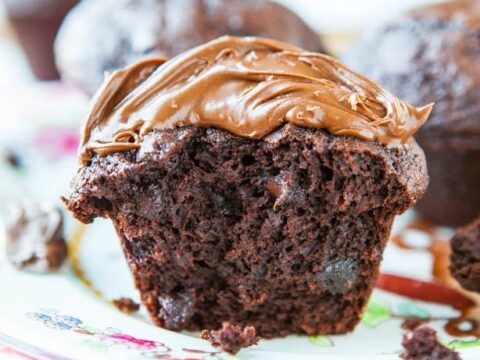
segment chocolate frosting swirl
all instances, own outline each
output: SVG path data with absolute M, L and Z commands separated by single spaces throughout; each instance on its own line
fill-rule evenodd
M 220 128 L 242 137 L 261 139 L 286 122 L 299 126 L 325 129 L 332 134 L 354 136 L 367 141 L 377 141 L 385 145 L 396 145 L 404 143 L 423 125 L 432 109 L 433 104 L 420 108 L 416 108 L 397 98 L 375 83 L 352 71 L 331 57 L 306 51 L 281 42 L 260 38 L 222 37 L 186 52 L 168 61 L 160 58 L 145 60 L 113 73 L 106 81 L 95 97 L 93 106 L 85 122 L 79 160 L 84 164 L 89 161 L 93 153 L 104 155 L 114 152 L 136 149 L 141 146 L 143 136 L 156 129 L 167 129 L 188 125 Z

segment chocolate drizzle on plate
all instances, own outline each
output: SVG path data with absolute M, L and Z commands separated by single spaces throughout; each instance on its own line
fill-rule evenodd
M 450 246 L 447 238 L 443 238 L 439 233 L 438 228 L 427 222 L 422 220 L 413 220 L 403 231 L 392 238 L 392 242 L 400 248 L 406 250 L 427 251 L 433 256 L 432 273 L 435 283 L 427 283 L 414 280 L 418 285 L 408 285 L 409 290 L 409 296 L 420 300 L 425 300 L 424 295 L 427 294 L 431 297 L 435 297 L 436 301 L 453 307 L 460 311 L 458 317 L 448 319 L 444 329 L 450 335 L 456 337 L 462 337 L 471 336 L 480 337 L 480 308 L 479 299 L 468 292 L 463 290 L 452 278 L 449 273 L 450 257 Z M 415 230 L 420 231 L 426 235 L 428 239 L 428 245 L 421 247 L 410 245 L 406 240 L 408 230 Z M 392 291 L 396 293 L 401 293 L 401 290 L 395 289 L 389 283 L 387 291 Z M 390 281 L 383 281 L 380 274 L 380 283 L 387 284 Z

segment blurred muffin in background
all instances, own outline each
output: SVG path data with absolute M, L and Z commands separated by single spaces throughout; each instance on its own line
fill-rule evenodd
M 172 57 L 188 49 L 222 35 L 259 36 L 272 38 L 284 41 L 312 51 L 324 52 L 324 48 L 317 34 L 311 29 L 296 15 L 282 6 L 267 0 L 93 0 L 83 0 L 67 17 L 59 33 L 55 48 L 56 61 L 61 73 L 62 77 L 74 83 L 91 95 L 104 80 L 105 73 L 124 66 L 143 57 L 154 56 Z
M 463 288 L 472 291 L 480 292 L 480 217 L 468 225 L 458 229 L 451 241 L 452 252 L 451 257 L 450 271 L 452 275 L 460 284 Z
M 421 7 L 385 25 L 381 28 L 366 34 L 351 48 L 344 58 L 346 63 L 375 80 L 400 97 L 416 105 L 432 102 L 436 104 L 429 121 L 415 137 L 426 153 L 430 179 L 430 186 L 425 196 L 418 204 L 418 210 L 424 218 L 437 224 L 454 226 L 466 224 L 480 212 L 480 90 L 480 43 L 478 34 L 480 30 L 480 1 L 470 0 L 460 0 Z
M 55 66 L 53 50 L 53 46 L 56 35 L 62 21 L 69 10 L 78 3 L 78 0 L 3 0 L 9 20 L 26 55 L 31 68 L 35 76 L 40 80 L 54 80 L 59 78 L 57 70 Z

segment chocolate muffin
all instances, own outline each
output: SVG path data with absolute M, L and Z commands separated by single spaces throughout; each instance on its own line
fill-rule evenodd
M 132 62 L 146 57 L 159 56 L 170 58 L 186 50 L 223 35 L 260 36 L 272 38 L 287 42 L 309 50 L 323 52 L 323 46 L 317 34 L 312 30 L 296 15 L 282 6 L 268 0 L 107 0 L 101 1 L 85 0 L 71 12 L 62 27 L 56 45 L 56 57 L 62 76 L 92 94 L 104 80 L 105 73 L 123 67 Z
M 84 125 L 79 169 L 70 196 L 63 201 L 79 220 L 88 223 L 99 217 L 109 217 L 115 226 L 144 304 L 156 324 L 170 330 L 219 329 L 224 321 L 236 326 L 255 326 L 257 336 L 269 338 L 293 333 L 338 334 L 351 331 L 357 323 L 375 282 L 383 249 L 389 236 L 393 218 L 413 205 L 424 193 L 428 180 L 423 153 L 411 137 L 427 118 L 432 106 L 415 109 L 328 56 L 310 52 L 269 39 L 224 37 L 187 52 L 167 62 L 161 59 L 142 61 L 112 74 L 99 92 Z
M 480 212 L 480 192 L 477 187 L 480 182 L 480 94 L 478 90 L 480 83 L 480 43 L 477 38 L 480 28 L 480 2 L 472 0 L 462 0 L 419 8 L 362 37 L 345 56 L 346 63 L 369 76 L 391 91 L 415 105 L 435 101 L 435 109 L 430 120 L 416 136 L 426 155 L 431 180 L 427 193 L 418 205 L 419 212 L 426 219 L 437 224 L 456 226 L 468 223 Z
M 8 18 L 25 53 L 31 68 L 35 76 L 40 80 L 54 80 L 59 78 L 54 59 L 53 46 L 56 35 L 62 21 L 69 10 L 78 3 L 78 0 L 3 0 L 7 11 Z
M 457 231 L 451 242 L 452 249 L 450 270 L 453 276 L 465 289 L 473 291 L 480 292 L 480 218 L 479 218 L 467 226 L 466 226 L 457 230 Z

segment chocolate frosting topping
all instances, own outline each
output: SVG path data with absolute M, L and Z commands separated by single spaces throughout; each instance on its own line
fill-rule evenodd
M 104 155 L 114 152 L 140 148 L 144 135 L 156 129 L 166 129 L 188 125 L 220 128 L 242 137 L 261 139 L 286 122 L 299 126 L 325 129 L 333 134 L 354 136 L 369 141 L 377 141 L 385 145 L 396 145 L 404 143 L 417 131 L 426 120 L 432 109 L 432 104 L 420 108 L 416 108 L 397 98 L 375 83 L 352 71 L 331 57 L 306 51 L 281 42 L 260 38 L 223 37 L 186 52 L 168 61 L 160 58 L 141 61 L 123 70 L 114 72 L 106 81 L 97 94 L 84 126 L 80 159 L 82 163 L 87 163 L 93 153 Z

